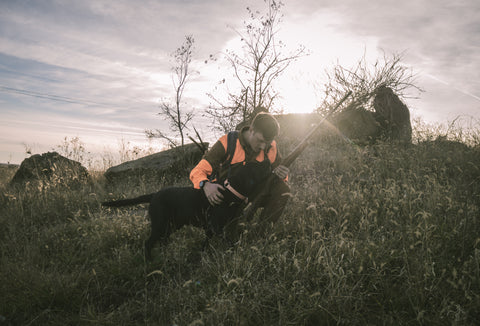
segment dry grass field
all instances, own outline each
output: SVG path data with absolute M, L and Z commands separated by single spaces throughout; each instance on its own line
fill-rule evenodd
M 143 242 L 148 233 L 149 225 L 143 206 L 113 210 L 101 208 L 100 202 L 110 195 L 100 174 L 93 174 L 94 183 L 77 190 L 66 189 L 53 185 L 42 190 L 31 186 L 19 190 L 7 187 L 13 171 L 1 171 L 0 224 L 0 325 L 475 325 L 480 319 L 480 149 L 477 134 L 467 146 L 456 139 L 419 142 L 409 146 L 384 143 L 358 146 L 335 140 L 316 142 L 305 151 L 291 169 L 292 199 L 280 222 L 272 227 L 264 237 L 255 233 L 255 221 L 245 224 L 238 243 L 231 247 L 216 238 L 206 250 L 202 250 L 204 235 L 199 229 L 185 227 L 173 235 L 169 244 L 155 249 L 153 263 L 146 263 L 143 257 Z M 142 189 L 118 188 L 114 196 L 138 194 L 162 188 L 161 181 L 149 180 Z M 172 182 L 183 185 L 188 184 L 187 176 L 180 175 Z

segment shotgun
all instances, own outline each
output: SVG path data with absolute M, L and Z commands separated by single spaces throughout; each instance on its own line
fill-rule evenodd
M 310 140 L 320 128 L 325 121 L 332 116 L 332 115 L 340 106 L 352 93 L 350 90 L 334 107 L 330 113 L 322 119 L 318 124 L 314 126 L 304 138 L 294 149 L 289 155 L 282 160 L 280 164 L 289 167 L 304 150 L 308 145 Z M 259 192 L 257 196 L 247 205 L 243 211 L 242 218 L 251 219 L 255 213 L 257 209 L 259 204 L 259 200 L 264 194 L 268 193 L 272 183 L 276 176 L 273 172 L 268 178 L 263 187 Z

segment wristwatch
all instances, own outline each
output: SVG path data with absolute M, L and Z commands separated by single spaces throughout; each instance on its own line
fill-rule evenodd
M 204 189 L 203 188 L 208 181 L 209 183 L 209 180 L 203 180 L 201 181 L 200 181 L 199 185 L 200 189 Z

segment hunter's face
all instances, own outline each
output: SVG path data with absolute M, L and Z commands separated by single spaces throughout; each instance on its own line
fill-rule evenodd
M 264 150 L 269 145 L 271 141 L 267 141 L 261 132 L 257 132 L 253 130 L 250 130 L 249 144 L 251 148 L 255 153 L 259 153 Z

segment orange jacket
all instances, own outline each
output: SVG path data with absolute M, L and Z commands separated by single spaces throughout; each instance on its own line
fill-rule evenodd
M 228 136 L 227 134 L 220 138 L 204 156 L 200 162 L 194 167 L 190 174 L 190 178 L 195 188 L 199 189 L 199 183 L 204 180 L 210 180 L 212 175 L 219 175 L 221 179 L 226 171 L 220 165 L 225 162 L 227 146 Z M 256 161 L 261 162 L 265 160 L 265 154 L 263 150 L 257 155 L 253 154 L 245 140 L 243 134 L 249 127 L 245 127 L 239 133 L 234 154 L 230 165 L 232 166 L 256 160 Z M 277 149 L 277 145 L 274 139 L 269 148 L 267 154 L 268 158 L 272 164 L 272 169 L 279 165 L 281 157 Z

